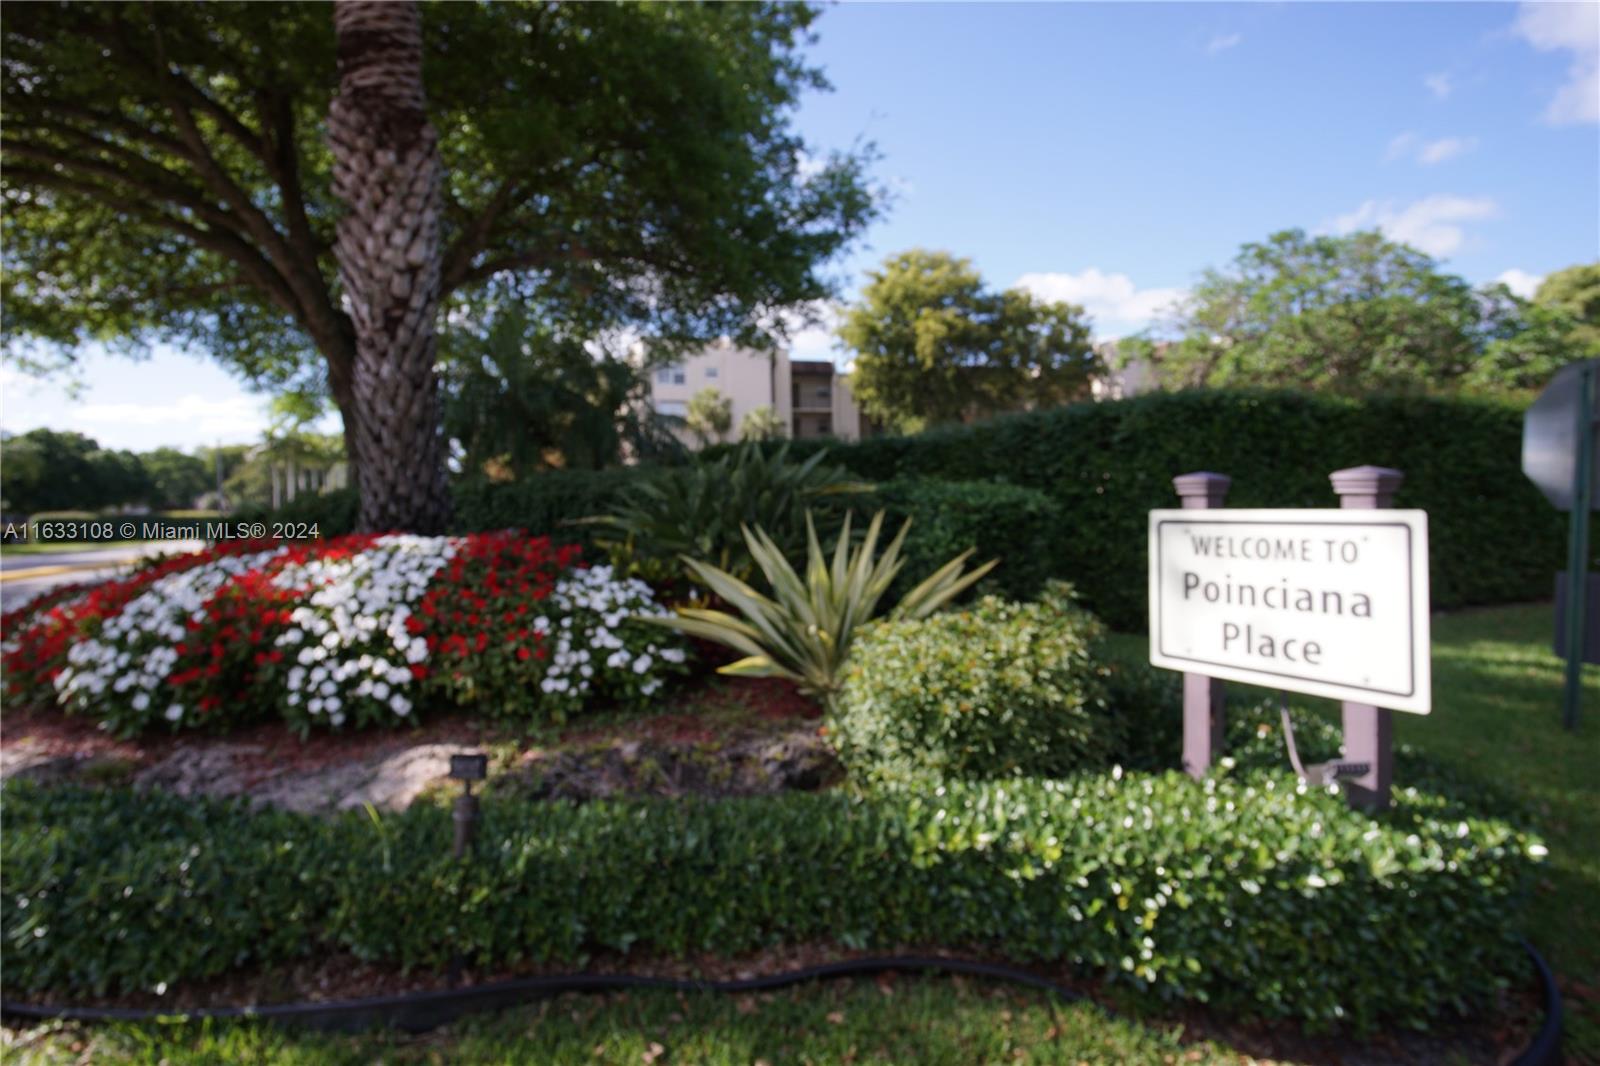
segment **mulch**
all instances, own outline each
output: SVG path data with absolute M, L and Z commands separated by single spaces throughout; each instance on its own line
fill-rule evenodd
M 23 747 L 44 756 L 113 760 L 139 766 L 155 764 L 181 747 L 190 750 L 214 743 L 250 749 L 238 758 L 242 769 L 258 768 L 262 775 L 319 770 L 341 764 L 366 761 L 421 744 L 487 745 L 511 741 L 522 747 L 535 746 L 517 723 L 486 719 L 457 711 L 423 717 L 418 725 L 394 729 L 312 734 L 302 739 L 280 722 L 269 722 L 233 729 L 224 734 L 185 732 L 120 739 L 103 732 L 92 719 L 48 710 L 8 709 L 0 726 L 0 749 Z M 716 676 L 692 680 L 675 692 L 670 706 L 695 708 L 645 716 L 607 717 L 603 724 L 591 725 L 581 719 L 539 740 L 537 746 L 545 749 L 605 742 L 614 739 L 646 739 L 674 743 L 704 743 L 732 733 L 820 719 L 821 709 L 799 694 L 791 682 L 774 678 L 721 678 Z

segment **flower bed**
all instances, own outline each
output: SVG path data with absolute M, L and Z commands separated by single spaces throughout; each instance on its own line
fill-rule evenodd
M 420 706 L 442 704 L 559 721 L 599 699 L 625 703 L 645 700 L 686 663 L 685 646 L 669 634 L 631 623 L 637 616 L 662 613 L 647 584 L 615 577 L 610 567 L 584 567 L 575 548 L 553 546 L 547 538 L 505 532 L 454 537 L 356 535 L 303 543 L 238 543 L 166 561 L 135 574 L 24 607 L 4 618 L 6 695 L 22 705 L 58 704 L 70 713 L 95 715 L 109 731 L 128 736 L 149 728 L 214 728 L 280 716 L 298 730 L 389 724 L 412 719 Z

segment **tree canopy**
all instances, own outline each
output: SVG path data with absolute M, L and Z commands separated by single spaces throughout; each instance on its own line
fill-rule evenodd
M 826 265 L 875 215 L 865 148 L 815 159 L 791 126 L 799 95 L 826 83 L 801 55 L 815 11 L 792 4 L 426 4 L 421 25 L 427 106 L 443 162 L 440 290 L 449 309 L 492 285 L 562 336 L 623 328 L 658 339 L 660 350 L 723 334 L 761 345 L 788 308 L 832 293 Z M 340 217 L 324 126 L 336 81 L 334 24 L 325 5 L 275 3 L 33 4 L 7 7 L 0 67 L 3 150 L 5 354 L 35 367 L 68 361 L 91 340 L 132 349 L 160 341 L 209 352 L 255 383 L 331 393 L 350 427 L 354 333 L 333 252 Z
M 1460 277 L 1443 272 L 1431 257 L 1370 231 L 1341 236 L 1312 236 L 1293 229 L 1245 246 L 1226 268 L 1207 270 L 1170 324 L 1178 338 L 1169 345 L 1154 345 L 1147 337 L 1119 344 L 1119 361 L 1133 357 L 1151 360 L 1160 383 L 1168 387 L 1215 385 L 1309 388 L 1352 395 L 1383 391 L 1518 390 L 1536 387 L 1564 363 L 1580 356 L 1572 336 L 1573 319 L 1564 312 L 1531 304 L 1500 284 L 1476 289 Z
M 102 448 L 97 441 L 77 432 L 38 428 L 19 435 L 4 437 L 4 506 L 25 513 L 62 510 L 94 510 L 154 500 L 158 493 L 150 475 L 135 453 Z
M 865 412 L 903 431 L 1026 407 L 1046 407 L 1083 396 L 1098 365 L 1083 310 L 1071 304 L 1040 301 L 1024 290 L 989 291 L 971 261 L 942 251 L 911 250 L 888 258 L 871 277 L 857 304 L 847 310 L 837 335 L 856 354 L 850 387 Z
M 1575 320 L 1571 335 L 1587 357 L 1600 357 L 1600 261 L 1571 267 L 1551 273 L 1542 280 L 1535 293 L 1532 302 L 1536 306 L 1563 313 Z

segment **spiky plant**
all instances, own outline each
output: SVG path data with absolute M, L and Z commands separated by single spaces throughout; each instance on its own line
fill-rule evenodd
M 705 586 L 743 617 L 712 609 L 680 608 L 675 616 L 646 619 L 744 652 L 746 657 L 719 669 L 720 673 L 739 676 L 782 677 L 795 681 L 802 691 L 828 704 L 838 689 L 856 631 L 876 614 L 879 603 L 904 563 L 900 553 L 911 524 L 908 520 L 878 558 L 876 548 L 885 513 L 876 512 L 859 544 L 851 546 L 850 516 L 846 515 L 830 560 L 819 542 L 810 512 L 805 515 L 807 555 L 804 577 L 797 573 L 776 543 L 761 529 L 742 528 L 748 551 L 773 592 L 768 597 L 723 569 L 685 556 L 683 561 Z M 995 559 L 964 573 L 965 563 L 974 551 L 970 548 L 938 569 L 909 592 L 886 614 L 893 619 L 919 619 L 931 614 L 984 576 L 998 563 Z

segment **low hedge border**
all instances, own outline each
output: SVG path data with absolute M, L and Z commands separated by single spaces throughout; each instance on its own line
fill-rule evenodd
M 1180 774 L 1100 773 L 1060 781 L 1030 780 L 708 801 L 607 801 L 588 804 L 486 802 L 477 855 L 468 865 L 450 860 L 450 811 L 422 804 L 397 817 L 322 819 L 149 794 L 7 785 L 0 922 L 11 994 L 73 996 L 147 990 L 336 950 L 399 967 L 443 969 L 458 953 L 474 967 L 513 967 L 531 960 L 580 963 L 594 950 L 738 954 L 785 942 L 836 941 L 856 949 L 918 944 L 1001 950 L 1016 961 L 1060 961 L 1163 998 L 1207 1002 L 1229 1013 L 1367 1030 L 1386 1024 L 1417 1025 L 1483 1006 L 1519 964 L 1513 919 L 1542 848 L 1523 831 L 1444 791 L 1399 789 L 1394 810 L 1376 819 L 1353 812 L 1331 791 L 1307 789 L 1284 771 L 1259 769 L 1245 762 L 1197 784 Z

